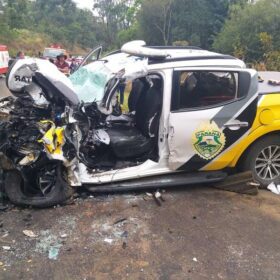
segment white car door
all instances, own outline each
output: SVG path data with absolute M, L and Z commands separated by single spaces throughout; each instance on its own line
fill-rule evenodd
M 235 143 L 249 131 L 254 121 L 256 113 L 258 97 L 257 89 L 258 85 L 258 77 L 256 71 L 245 69 L 234 69 L 202 68 L 184 69 L 175 69 L 173 73 L 173 85 L 171 101 L 171 110 L 169 118 L 169 132 L 168 141 L 170 153 L 169 158 L 169 165 L 174 170 L 179 169 L 189 171 L 195 171 L 200 170 Z M 225 167 L 229 162 L 224 162 Z M 228 157 L 227 161 L 232 160 Z
M 80 68 L 88 64 L 100 59 L 102 52 L 102 46 L 99 46 L 95 48 L 90 51 L 84 58 L 80 64 L 75 71 L 76 71 Z

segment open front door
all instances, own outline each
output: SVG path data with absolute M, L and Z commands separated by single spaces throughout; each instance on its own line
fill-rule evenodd
M 99 59 L 100 59 L 102 52 L 102 46 L 99 46 L 93 49 L 88 53 L 80 64 L 78 68 L 77 67 L 76 72 L 79 68 L 84 66 Z
M 180 169 L 188 171 L 195 171 L 204 169 L 210 163 L 216 160 L 220 160 L 219 169 L 227 166 L 235 155 L 229 148 L 237 143 L 240 138 L 246 136 L 253 124 L 256 115 L 258 96 L 258 77 L 256 71 L 244 69 L 202 69 L 193 69 L 179 69 L 174 71 L 173 80 L 172 105 L 169 120 L 169 145 L 170 153 L 169 162 L 170 166 L 173 170 Z M 221 160 L 219 156 L 226 152 L 227 156 Z

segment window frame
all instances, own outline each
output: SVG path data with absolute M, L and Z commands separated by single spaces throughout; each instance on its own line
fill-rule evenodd
M 230 104 L 234 102 L 237 102 L 247 97 L 248 93 L 248 91 L 245 95 L 238 97 L 240 90 L 240 73 L 244 69 L 228 68 L 210 68 L 192 67 L 190 68 L 177 68 L 173 69 L 172 78 L 172 90 L 171 95 L 170 112 L 174 113 L 179 112 L 201 111 L 215 108 L 224 106 Z M 180 99 L 180 91 L 179 89 L 180 85 L 179 80 L 180 82 L 180 76 L 182 72 L 220 72 L 224 73 L 228 72 L 233 74 L 238 74 L 238 77 L 236 87 L 236 96 L 234 99 L 216 104 L 198 107 L 188 108 L 180 108 L 180 103 L 179 105 Z

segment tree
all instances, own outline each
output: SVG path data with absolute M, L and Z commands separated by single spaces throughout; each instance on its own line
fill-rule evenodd
M 93 15 L 90 11 L 78 9 L 72 0 L 36 0 L 33 5 L 33 12 L 34 24 L 33 26 L 34 30 L 49 34 L 51 35 L 54 41 L 65 45 L 69 45 L 72 48 L 77 45 L 84 47 L 92 47 L 98 44 L 96 33 L 100 34 L 99 30 L 100 26 L 95 19 Z M 99 41 L 102 41 L 101 37 Z
M 11 29 L 17 29 L 28 28 L 32 23 L 32 21 L 30 15 L 30 5 L 31 5 L 30 1 L 26 0 L 16 1 L 11 0 L 7 0 L 5 1 L 1 1 L 3 11 L 5 16 L 5 20 Z
M 98 15 L 99 23 L 100 21 L 104 28 L 104 32 L 106 35 L 106 44 L 111 46 L 116 45 L 119 31 L 120 33 L 121 31 L 123 35 L 125 35 L 125 31 L 131 28 L 135 21 L 135 15 L 138 4 L 140 0 L 118 0 L 120 1 L 112 0 L 95 0 L 93 8 L 94 12 Z
M 231 11 L 230 17 L 226 22 L 222 30 L 218 35 L 214 42 L 213 46 L 215 50 L 228 53 L 242 55 L 242 57 L 248 61 L 263 60 L 264 53 L 268 51 L 275 51 L 280 49 L 280 37 L 279 33 L 280 27 L 280 0 L 260 0 L 254 4 L 247 4 L 246 6 L 240 7 L 235 6 L 235 9 Z M 267 34 L 271 39 L 269 43 L 265 45 L 269 50 L 264 48 L 264 38 L 261 34 Z
M 143 0 L 138 16 L 141 34 L 149 44 L 161 44 L 168 45 L 171 41 L 171 27 L 173 14 L 174 10 L 173 5 L 175 0 Z
M 139 29 L 140 31 L 140 26 L 137 17 L 139 11 L 141 7 L 142 0 L 135 0 L 127 3 L 127 8 L 125 13 L 124 14 L 124 19 L 126 23 L 126 24 L 125 28 L 121 28 L 118 32 L 117 36 L 118 38 L 118 46 L 120 47 L 124 42 L 135 40 L 142 36 L 140 36 L 140 34 Z
M 230 2 L 230 0 L 215 0 L 211 1 L 205 0 L 166 0 L 162 1 L 158 0 L 143 0 L 141 8 L 138 16 L 141 33 L 145 40 L 150 44 L 170 44 L 175 41 L 187 41 L 194 45 L 198 45 L 204 48 L 210 48 L 216 34 L 220 31 L 227 16 Z

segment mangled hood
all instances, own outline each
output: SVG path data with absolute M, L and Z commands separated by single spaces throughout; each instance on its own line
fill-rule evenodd
M 73 86 L 70 80 L 62 73 L 58 70 L 56 66 L 47 60 L 45 60 L 34 58 L 25 59 L 17 60 L 13 65 L 9 71 L 6 78 L 6 82 L 7 86 L 13 94 L 17 96 L 22 94 L 24 87 L 30 85 L 34 77 L 40 79 L 40 77 L 43 77 L 45 82 L 51 85 L 65 98 L 73 105 L 77 105 L 79 102 L 77 95 Z
M 122 53 L 118 53 L 116 54 L 110 55 L 101 60 L 99 60 L 82 67 L 69 78 L 59 71 L 55 65 L 46 60 L 34 58 L 18 60 L 15 63 L 11 68 L 6 79 L 7 86 L 13 94 L 17 96 L 22 94 L 24 87 L 28 86 L 34 78 L 39 81 L 43 80 L 57 89 L 59 93 L 63 95 L 71 104 L 76 105 L 81 102 L 88 103 L 95 102 L 100 103 L 105 95 L 109 81 L 113 79 L 121 79 L 125 81 L 134 79 L 145 76 L 148 73 L 147 68 L 148 63 L 146 59 L 141 58 Z

